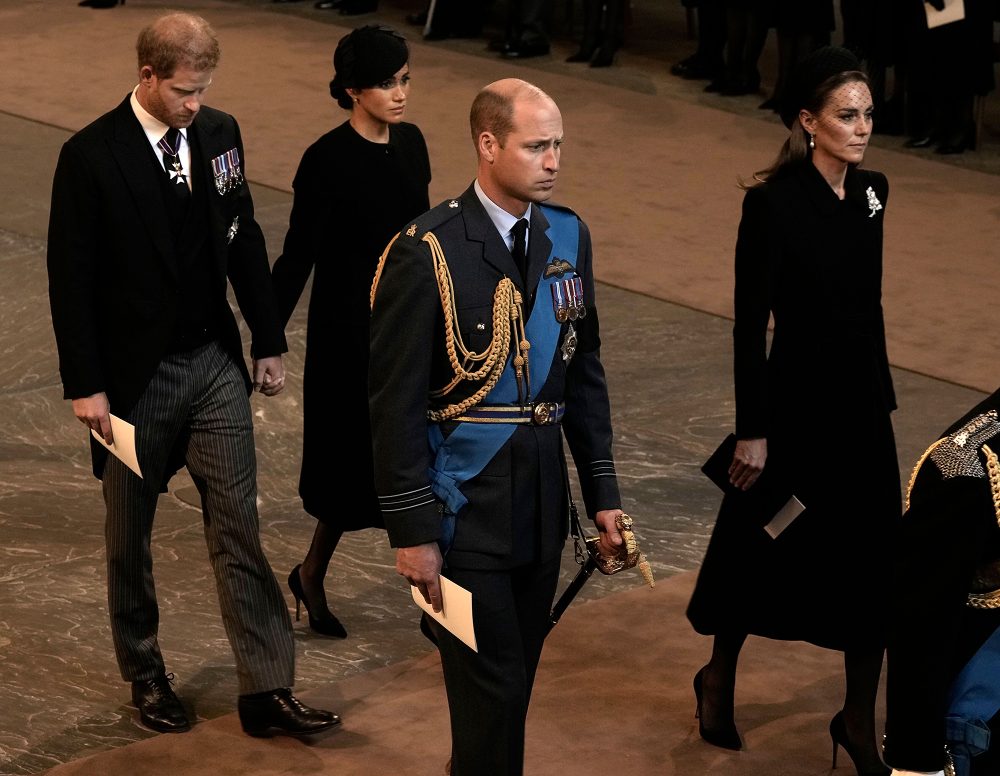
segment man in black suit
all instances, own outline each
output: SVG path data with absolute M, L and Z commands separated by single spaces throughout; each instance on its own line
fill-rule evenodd
M 568 524 L 568 490 L 562 438 L 564 432 L 575 460 L 588 513 L 595 518 L 604 550 L 611 555 L 622 541 L 614 523 L 621 510 L 614 464 L 608 395 L 601 360 L 589 231 L 571 210 L 548 204 L 558 172 L 563 132 L 560 111 L 548 95 L 524 81 L 508 79 L 486 86 L 473 102 L 471 124 L 478 157 L 478 178 L 460 198 L 444 202 L 404 228 L 381 262 L 373 295 L 369 384 L 377 488 L 391 544 L 397 548 L 397 569 L 437 611 L 441 609 L 441 575 L 471 591 L 478 654 L 433 621 L 428 622 L 440 650 L 451 715 L 453 776 L 511 776 L 522 773 L 525 719 L 533 680 L 548 626 Z
M 274 302 L 265 247 L 242 166 L 243 151 L 238 125 L 231 116 L 201 105 L 219 58 L 219 44 L 206 20 L 185 13 L 160 17 L 140 33 L 137 43 L 139 83 L 120 105 L 76 134 L 62 148 L 54 178 L 48 248 L 50 300 L 65 394 L 79 420 L 112 444 L 111 412 L 134 425 L 141 478 L 91 439 L 95 475 L 102 479 L 107 512 L 108 595 L 116 657 L 144 724 L 161 732 L 187 731 L 189 720 L 171 687 L 157 641 L 158 611 L 153 582 L 150 534 L 158 495 L 179 466 L 186 465 L 201 495 L 206 535 L 226 629 L 237 662 L 240 719 L 245 731 L 255 736 L 279 732 L 297 735 L 319 732 L 340 722 L 333 714 L 304 706 L 292 695 L 294 648 L 287 608 L 259 543 L 256 503 L 256 466 L 249 396 L 251 385 L 269 397 L 282 390 L 284 338 Z M 227 301 L 227 275 L 252 334 L 253 378 L 246 371 L 239 331 Z

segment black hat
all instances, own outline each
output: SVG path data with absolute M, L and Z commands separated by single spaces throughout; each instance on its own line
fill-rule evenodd
M 800 111 L 812 98 L 817 88 L 828 79 L 842 72 L 861 70 L 861 64 L 852 52 L 844 48 L 832 46 L 827 46 L 814 51 L 797 64 L 793 72 L 780 109 L 780 116 L 785 126 L 791 128 Z
M 379 25 L 368 25 L 354 30 L 339 41 L 333 57 L 335 76 L 330 85 L 331 95 L 339 101 L 346 96 L 346 89 L 351 88 L 359 89 L 372 87 L 390 78 L 408 62 L 409 52 L 405 38 L 390 27 Z

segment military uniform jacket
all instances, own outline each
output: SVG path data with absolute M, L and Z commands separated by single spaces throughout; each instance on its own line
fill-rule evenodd
M 172 233 L 157 166 L 148 141 L 127 97 L 120 105 L 70 138 L 62 148 L 54 177 L 48 244 L 49 292 L 65 399 L 107 393 L 112 413 L 124 417 L 145 390 L 168 346 L 184 294 L 178 266 L 180 246 Z M 227 300 L 227 277 L 232 284 L 240 309 L 253 335 L 252 352 L 258 358 L 278 355 L 287 350 L 273 292 L 263 235 L 254 218 L 253 202 L 246 182 L 222 194 L 215 187 L 211 160 L 236 148 L 242 165 L 244 153 L 238 126 L 233 116 L 202 106 L 187 134 L 192 150 L 192 208 L 200 207 L 206 216 L 212 283 L 210 291 L 213 318 L 220 340 L 242 370 L 250 390 L 239 330 Z M 107 451 L 93 443 L 95 475 L 100 476 Z
M 431 491 L 427 472 L 433 460 L 428 443 L 428 410 L 437 406 L 429 398 L 431 392 L 446 385 L 454 376 L 447 359 L 442 305 L 428 245 L 420 238 L 431 230 L 442 246 L 452 278 L 460 333 L 470 351 L 483 351 L 493 337 L 493 298 L 499 281 L 509 276 L 524 293 L 524 315 L 529 316 L 534 305 L 552 306 L 551 300 L 534 294 L 551 249 L 545 216 L 537 206 L 532 208 L 528 247 L 528 289 L 524 289 L 510 252 L 471 187 L 459 198 L 433 208 L 400 234 L 385 261 L 372 306 L 369 384 L 377 490 L 392 547 L 407 547 L 437 541 L 441 535 L 442 508 Z M 459 512 L 448 564 L 472 568 L 503 568 L 538 558 L 550 558 L 560 553 L 568 529 L 562 434 L 566 436 L 577 467 L 588 513 L 620 506 L 612 452 L 612 432 L 607 388 L 599 353 L 600 344 L 589 232 L 580 220 L 576 271 L 582 277 L 588 315 L 576 322 L 579 344 L 568 365 L 557 347 L 545 386 L 532 386 L 534 401 L 566 402 L 562 425 L 520 425 L 481 473 L 461 486 L 469 503 Z M 462 384 L 439 404 L 451 404 L 474 393 L 479 383 Z M 445 420 L 440 427 L 446 437 L 458 424 Z
M 952 426 L 924 456 L 914 473 L 896 555 L 892 596 L 887 605 L 889 627 L 887 690 L 886 761 L 895 768 L 931 772 L 943 768 L 947 695 L 953 679 L 1000 624 L 1000 529 L 997 506 L 991 488 L 989 449 L 1000 455 L 1000 390 Z

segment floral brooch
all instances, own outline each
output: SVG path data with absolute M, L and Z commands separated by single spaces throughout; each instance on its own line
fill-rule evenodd
M 883 206 L 876 194 L 871 186 L 869 186 L 866 191 L 867 199 L 867 203 L 870 210 L 869 219 L 875 216 L 877 211 L 882 210 Z

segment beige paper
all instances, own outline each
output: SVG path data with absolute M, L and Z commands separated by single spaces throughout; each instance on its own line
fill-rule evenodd
M 422 609 L 472 650 L 478 652 L 473 620 L 471 592 L 443 576 L 439 577 L 442 599 L 442 612 L 434 612 L 432 606 L 426 602 L 416 586 L 411 586 L 411 593 L 414 601 Z
M 112 414 L 110 420 L 114 443 L 109 446 L 95 430 L 91 430 L 94 438 L 120 460 L 137 475 L 142 478 L 137 456 L 135 442 L 135 426 Z
M 805 507 L 799 499 L 793 495 L 789 500 L 763 528 L 774 540 L 784 530 L 804 511 Z
M 925 2 L 924 7 L 927 19 L 928 28 L 931 29 L 962 20 L 965 18 L 964 0 L 945 0 L 945 7 L 940 12 Z

